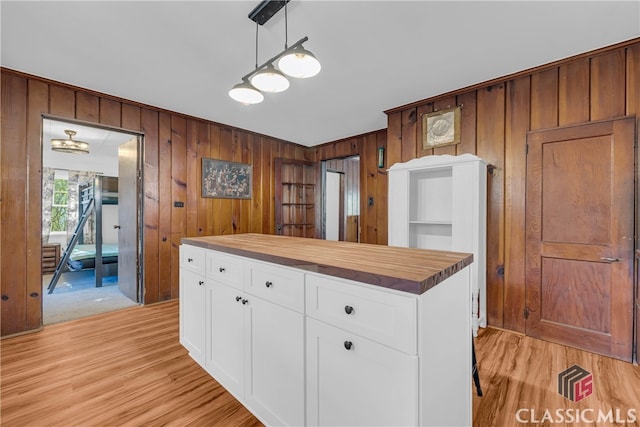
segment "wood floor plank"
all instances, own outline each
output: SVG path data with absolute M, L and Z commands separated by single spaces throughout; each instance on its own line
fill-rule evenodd
M 611 426 L 615 425 L 640 426 L 640 367 L 625 362 L 572 348 L 497 329 L 481 329 L 475 345 L 484 397 L 473 396 L 474 426 L 567 425 Z M 578 402 L 573 402 L 558 393 L 558 374 L 573 365 L 577 365 L 593 374 L 593 393 Z M 571 417 L 580 422 L 557 422 L 569 421 Z M 518 411 L 521 419 L 528 423 L 519 422 Z M 549 411 L 545 422 L 545 411 Z M 601 412 L 603 418 L 598 421 Z
M 131 426 L 154 425 L 260 426 L 259 421 L 254 417 L 190 358 L 178 340 L 178 301 L 150 306 L 138 307 L 48 326 L 42 332 L 1 340 L 0 345 L 1 354 L 0 425 L 5 426 Z
M 150 306 L 137 307 L 44 327 L 44 331 L 0 340 L 0 423 L 3 427 L 94 426 L 227 426 L 252 427 L 262 424 L 188 356 L 178 339 L 178 301 Z M 640 426 L 640 367 L 613 359 L 504 331 L 490 328 L 481 330 L 475 342 L 484 397 L 473 396 L 473 416 L 475 427 L 534 425 Z M 593 394 L 578 402 L 572 402 L 557 393 L 557 378 L 559 373 L 575 363 L 593 374 Z M 616 415 L 616 408 L 626 423 L 605 422 L 566 424 L 554 422 L 519 423 L 515 415 L 524 408 L 521 417 L 541 419 L 545 410 L 584 411 L 587 417 L 602 411 Z M 635 410 L 635 421 L 628 417 L 628 410 Z

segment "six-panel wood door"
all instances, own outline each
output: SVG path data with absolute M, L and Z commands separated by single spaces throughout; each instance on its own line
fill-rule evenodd
M 599 353 L 631 362 L 633 341 L 634 189 L 634 138 L 635 124 L 633 119 L 621 119 L 528 133 L 528 145 L 526 195 L 526 333 L 531 336 Z
M 320 238 L 321 234 L 320 201 L 320 190 L 317 185 L 320 181 L 318 164 L 314 162 L 280 158 L 275 158 L 275 204 L 276 234 L 290 236 Z

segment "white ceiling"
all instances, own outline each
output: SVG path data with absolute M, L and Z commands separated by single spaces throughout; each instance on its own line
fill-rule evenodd
M 3 0 L 0 4 L 1 24 L 1 62 L 2 66 L 108 94 L 276 137 L 307 146 L 311 146 L 387 127 L 385 110 L 640 36 L 640 1 L 326 1 L 294 0 L 288 4 L 288 44 L 308 35 L 306 46 L 322 62 L 322 73 L 311 79 L 293 81 L 287 92 L 267 95 L 263 103 L 247 107 L 232 100 L 226 92 L 255 66 L 255 23 L 246 16 L 260 1 L 200 1 L 16 2 Z M 259 30 L 259 60 L 260 64 L 284 49 L 284 9 Z
M 130 140 L 134 135 L 115 131 L 111 129 L 106 129 L 44 118 L 42 127 L 43 167 L 84 171 L 92 171 L 107 176 L 118 176 L 118 146 Z M 74 154 L 51 151 L 51 138 L 68 138 L 64 131 L 68 129 L 76 132 L 72 139 L 89 143 L 89 154 Z

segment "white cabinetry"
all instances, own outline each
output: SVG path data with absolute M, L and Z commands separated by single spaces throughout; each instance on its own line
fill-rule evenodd
M 458 156 L 443 155 L 439 156 L 428 156 L 393 165 L 389 170 L 389 208 L 388 241 L 390 246 L 400 246 L 427 249 L 473 253 L 474 259 L 471 269 L 472 326 L 475 335 L 479 326 L 486 327 L 486 209 L 487 187 L 487 162 L 469 153 Z
M 181 260 L 180 267 L 180 342 L 189 352 L 192 358 L 201 365 L 205 364 L 206 324 L 205 315 L 206 311 L 205 298 L 206 281 L 205 274 L 205 249 L 190 246 L 180 245 L 180 256 Z
M 183 244 L 181 250 L 180 340 L 195 360 L 259 419 L 267 425 L 312 426 L 416 426 L 471 426 L 471 343 L 469 281 L 470 269 L 466 267 L 420 294 L 397 290 L 319 273 L 317 267 L 305 270 Z
M 211 281 L 207 288 L 207 311 L 208 339 L 205 368 L 214 377 L 229 391 L 240 400 L 243 394 L 245 369 L 244 346 L 245 339 L 244 332 L 244 321 L 245 307 L 242 302 L 246 300 L 240 291 L 219 282 Z
M 419 370 L 418 365 L 416 328 L 416 298 L 405 297 L 319 276 L 307 275 L 307 352 L 308 356 L 307 375 L 307 426 L 383 426 L 418 425 Z
M 189 349 L 191 355 L 202 367 L 267 425 L 304 425 L 304 276 L 302 272 L 251 261 L 244 258 L 182 244 L 183 253 L 202 253 L 202 276 L 181 267 L 181 343 Z M 185 255 L 182 262 L 188 266 L 190 262 Z M 191 342 L 198 341 L 197 347 Z

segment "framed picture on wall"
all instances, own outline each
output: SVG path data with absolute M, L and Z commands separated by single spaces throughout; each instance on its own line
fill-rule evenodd
M 432 148 L 460 143 L 460 128 L 461 106 L 457 106 L 430 113 L 427 113 L 422 116 L 423 142 L 423 149 L 427 149 Z
M 228 198 L 251 199 L 252 195 L 252 166 L 249 164 L 239 163 L 213 159 L 202 158 L 202 197 L 221 198 Z

